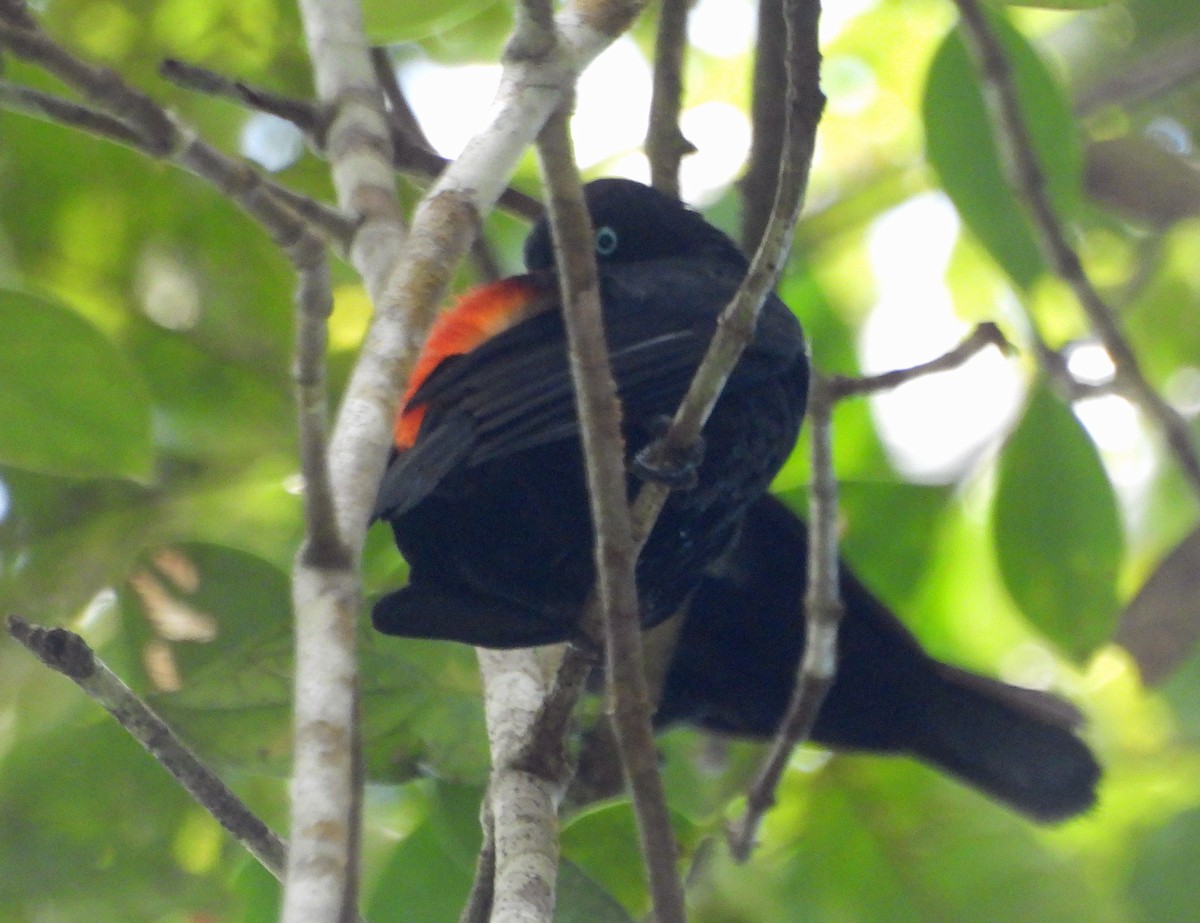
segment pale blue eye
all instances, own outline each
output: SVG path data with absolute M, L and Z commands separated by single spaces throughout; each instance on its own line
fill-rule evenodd
M 598 255 L 604 257 L 612 255 L 616 251 L 618 244 L 618 236 L 615 230 L 608 226 L 604 226 L 597 229 L 595 233 L 595 249 Z

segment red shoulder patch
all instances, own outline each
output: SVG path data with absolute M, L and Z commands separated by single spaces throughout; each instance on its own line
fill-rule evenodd
M 429 336 L 411 374 L 394 427 L 394 440 L 396 448 L 401 451 L 411 448 L 416 440 L 426 409 L 424 404 L 411 405 L 411 400 L 417 391 L 444 360 L 452 356 L 468 353 L 482 343 L 535 313 L 545 304 L 536 297 L 542 289 L 530 275 L 512 277 L 472 289 L 461 296 L 454 306 L 437 318 L 431 328 Z

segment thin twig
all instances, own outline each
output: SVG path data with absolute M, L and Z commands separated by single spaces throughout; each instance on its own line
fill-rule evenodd
M 394 156 L 399 170 L 418 173 L 422 172 L 417 164 L 425 164 L 425 175 L 436 177 L 449 161 L 437 154 L 434 150 L 410 106 L 400 84 L 388 50 L 382 47 L 373 47 L 370 52 L 373 69 L 388 105 L 387 111 L 392 129 Z M 483 234 L 479 234 L 472 245 L 471 257 L 483 281 L 494 281 L 501 277 L 501 270 L 490 243 Z M 542 207 L 538 201 L 509 186 L 501 194 L 497 205 L 532 221 L 541 215 Z
M 677 853 L 655 749 L 642 661 L 641 632 L 635 570 L 637 558 L 628 506 L 620 405 L 608 355 L 601 312 L 599 283 L 593 254 L 591 225 L 570 143 L 567 111 L 561 110 L 549 118 L 538 140 L 539 159 L 548 190 L 548 206 L 558 265 L 558 273 L 595 538 L 597 589 L 604 626 L 607 699 L 633 804 L 657 922 L 682 923 L 685 917 L 682 887 L 676 869 Z
M 81 61 L 47 35 L 31 17 L 14 15 L 10 6 L 0 7 L 0 45 L 59 77 L 92 103 L 85 107 L 41 92 L 7 93 L 0 97 L 0 105 L 10 102 L 28 112 L 59 121 L 131 147 L 148 156 L 173 162 L 210 183 L 266 228 L 276 242 L 286 247 L 296 240 L 304 229 L 300 214 L 337 247 L 344 248 L 355 228 L 354 222 L 338 212 L 273 183 L 241 160 L 227 156 L 199 138 L 190 128 L 174 119 L 147 95 L 128 85 L 112 70 Z
M 165 59 L 160 66 L 160 76 L 185 89 L 228 99 L 243 106 L 281 118 L 301 130 L 318 153 L 325 151 L 328 117 L 321 107 L 309 101 L 281 94 L 234 79 L 204 67 L 176 59 Z M 371 48 L 372 65 L 389 107 L 393 161 L 396 170 L 404 174 L 431 179 L 437 177 L 451 161 L 434 151 L 420 128 L 398 85 L 387 48 Z M 497 204 L 519 217 L 534 221 L 541 214 L 542 206 L 536 199 L 510 186 L 501 195 Z
M 47 120 L 132 147 L 141 147 L 142 136 L 121 121 L 93 108 L 41 91 L 0 80 L 0 107 Z
M 849 397 L 875 393 L 892 389 L 918 378 L 958 368 L 975 355 L 988 347 L 993 346 L 1005 353 L 1011 353 L 1013 348 L 998 326 L 991 322 L 982 322 L 962 342 L 944 354 L 928 361 L 909 367 L 868 376 L 829 376 L 826 382 L 832 400 L 836 401 Z
M 789 37 L 786 145 L 779 166 L 776 195 L 767 227 L 738 293 L 719 317 L 716 333 L 666 434 L 650 448 L 652 465 L 679 456 L 695 443 L 731 372 L 754 331 L 759 311 L 781 272 L 802 207 L 815 143 L 816 128 L 825 104 L 819 85 L 820 56 L 817 45 L 818 0 L 788 0 L 787 33 Z M 644 483 L 633 506 L 634 536 L 640 543 L 650 532 L 669 491 L 660 483 Z
M 686 31 L 691 0 L 663 0 L 660 6 L 654 61 L 653 88 L 645 147 L 650 167 L 651 185 L 676 198 L 680 197 L 679 174 L 680 164 L 684 156 L 697 150 L 683 135 L 679 124 L 683 95 L 683 69 L 686 50 Z
M 812 451 L 812 483 L 809 495 L 809 545 L 807 589 L 804 604 L 807 638 L 790 705 L 747 795 L 746 810 L 729 831 L 730 852 L 741 862 L 751 854 L 762 818 L 775 802 L 775 792 L 793 749 L 808 738 L 836 673 L 837 632 L 843 612 L 838 586 L 837 485 L 833 464 L 831 417 L 835 404 L 842 399 L 889 390 L 915 379 L 959 367 L 989 345 L 1007 351 L 1010 345 L 993 323 L 983 323 L 954 349 L 934 359 L 908 368 L 870 376 L 856 377 L 812 375 L 807 412 Z
M 783 13 L 783 0 L 759 0 L 751 108 L 751 145 L 745 173 L 738 184 L 742 202 L 741 245 L 748 253 L 758 248 L 766 228 L 774 200 L 778 177 L 778 166 L 783 155 L 785 124 L 784 112 L 787 89 L 787 67 L 786 63 L 787 35 Z
M 165 59 L 159 65 L 159 76 L 184 89 L 213 96 L 223 97 L 239 104 L 290 122 L 311 138 L 319 138 L 323 133 L 324 124 L 319 108 L 311 102 L 294 98 L 235 80 L 202 66 L 176 59 Z
M 798 74 L 795 94 L 788 98 L 790 155 L 777 163 L 779 187 L 769 225 L 746 278 L 731 304 L 722 313 L 714 339 L 670 428 L 657 448 L 666 458 L 693 445 L 742 349 L 751 337 L 758 311 L 778 275 L 800 210 L 818 123 L 824 100 L 818 86 L 819 56 L 816 46 L 816 24 L 820 5 L 810 0 L 804 9 L 794 14 L 792 26 L 801 37 L 805 53 L 791 57 L 792 66 Z M 555 687 L 567 693 L 562 700 L 553 694 L 547 704 L 547 728 L 537 734 L 553 740 L 574 702 L 573 691 L 581 685 L 589 662 L 587 651 L 577 651 L 564 657 L 561 676 Z M 633 538 L 639 554 L 666 500 L 668 489 L 658 482 L 643 483 L 632 509 Z M 595 644 L 598 601 L 594 592 L 580 620 L 583 636 Z
M 1122 331 L 1114 310 L 1104 301 L 1085 272 L 1076 250 L 1071 246 L 1047 193 L 1047 184 L 1020 107 L 1009 62 L 978 0 L 955 0 L 960 12 L 963 37 L 978 69 L 990 113 L 992 132 L 1014 191 L 1028 213 L 1042 254 L 1052 271 L 1068 284 L 1116 368 L 1116 382 L 1124 394 L 1161 428 L 1169 448 L 1197 496 L 1200 497 L 1200 456 L 1186 421 L 1160 396 L 1143 374 L 1137 355 Z
M 79 635 L 62 628 L 49 629 L 31 624 L 14 615 L 7 620 L 8 633 L 48 666 L 68 677 L 103 707 L 232 835 L 277 879 L 282 879 L 287 847 L 283 839 L 271 830 L 206 766 L 180 741 L 166 723 L 108 668 Z

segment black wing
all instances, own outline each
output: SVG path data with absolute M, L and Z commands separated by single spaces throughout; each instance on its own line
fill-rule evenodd
M 562 317 L 556 307 L 535 316 L 486 341 L 470 353 L 446 361 L 434 371 L 411 399 L 429 408 L 414 448 L 394 458 L 384 479 L 375 515 L 389 517 L 411 508 L 436 487 L 440 480 L 460 465 L 475 465 L 576 436 L 578 427 Z M 652 263 L 612 266 L 601 270 L 603 311 L 612 367 L 628 420 L 648 420 L 675 410 L 711 340 L 717 316 L 735 292 L 739 280 L 730 273 L 710 270 L 691 261 L 661 261 Z M 804 348 L 799 328 L 785 306 L 774 297 L 759 324 L 759 335 L 728 385 L 731 389 L 775 372 Z

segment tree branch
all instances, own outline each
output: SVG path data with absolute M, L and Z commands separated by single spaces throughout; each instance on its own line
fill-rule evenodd
M 50 94 L 0 83 L 0 105 L 65 124 L 133 148 L 151 158 L 168 160 L 200 177 L 237 204 L 268 231 L 277 244 L 286 248 L 298 238 L 307 222 L 338 249 L 345 248 L 354 230 L 354 222 L 343 214 L 273 183 L 240 159 L 229 157 L 197 137 L 192 129 L 174 119 L 151 98 L 126 84 L 115 72 L 80 60 L 44 33 L 21 4 L 8 0 L 0 6 L 0 46 L 56 75 L 92 103 L 85 106 Z
M 738 184 L 742 200 L 742 221 L 741 244 L 746 253 L 757 249 L 767 226 L 777 186 L 779 166 L 783 154 L 785 131 L 785 100 L 788 92 L 786 59 L 787 33 L 783 12 L 783 0 L 759 0 L 751 108 L 752 135 L 749 157 L 745 172 Z
M 682 889 L 675 866 L 677 854 L 658 765 L 642 662 L 641 631 L 635 571 L 637 553 L 633 539 L 627 495 L 620 403 L 611 369 L 601 313 L 599 282 L 594 259 L 593 235 L 570 142 L 567 112 L 561 109 L 549 119 L 538 140 L 539 159 L 548 190 L 548 208 L 553 233 L 577 413 L 580 423 L 591 513 L 595 531 L 597 588 L 604 631 L 607 699 L 633 804 L 656 917 L 659 923 L 682 923 L 685 915 Z
M 553 665 L 542 662 L 553 649 L 530 649 L 503 651 L 477 649 L 481 672 L 486 679 L 484 702 L 493 767 L 486 803 L 491 836 L 486 835 L 471 899 L 464 912 L 464 919 L 481 919 L 483 909 L 490 906 L 492 923 L 550 923 L 554 918 L 556 876 L 558 863 L 557 809 L 568 776 L 565 760 L 557 772 L 534 771 L 522 765 L 525 746 L 546 694 Z M 493 873 L 490 891 L 484 876 Z M 488 862 L 489 843 L 493 854 Z
M 775 802 L 775 792 L 793 749 L 808 738 L 826 695 L 836 676 L 838 630 L 843 613 L 838 581 L 837 490 L 832 448 L 832 411 L 837 402 L 848 397 L 876 393 L 931 374 L 956 368 L 990 345 L 1007 351 L 1010 346 L 994 323 L 980 324 L 964 341 L 944 355 L 912 367 L 871 376 L 855 377 L 812 375 L 807 412 L 812 451 L 812 484 L 809 496 L 809 534 L 808 579 L 804 607 L 806 634 L 804 653 L 789 707 L 747 795 L 747 807 L 741 818 L 730 828 L 729 839 L 731 852 L 739 862 L 750 856 L 762 818 Z
M 166 59 L 160 66 L 160 74 L 167 80 L 185 89 L 228 99 L 242 106 L 272 115 L 290 122 L 306 135 L 313 148 L 320 152 L 325 150 L 328 119 L 322 107 L 309 101 L 283 95 L 230 78 L 208 68 L 176 59 Z M 388 103 L 394 168 L 402 173 L 429 178 L 437 177 L 450 161 L 436 153 L 426 140 L 396 82 L 387 49 L 371 48 L 372 68 Z M 510 186 L 501 195 L 497 203 L 520 217 L 534 221 L 541 213 L 541 204 L 534 199 Z
M 786 22 L 789 39 L 786 141 L 778 170 L 776 195 L 767 226 L 746 277 L 730 305 L 722 313 L 712 342 L 666 434 L 650 448 L 650 464 L 662 464 L 694 445 L 730 373 L 753 334 L 759 311 L 781 272 L 801 210 L 815 143 L 816 128 L 825 103 L 819 85 L 820 56 L 817 45 L 818 0 L 788 0 Z M 634 536 L 639 545 L 650 532 L 669 491 L 659 483 L 646 483 L 639 492 L 633 508 Z
M 679 125 L 683 94 L 683 69 L 686 50 L 686 32 L 691 0 L 663 0 L 660 6 L 654 61 L 653 88 L 645 147 L 650 166 L 651 182 L 654 187 L 675 197 L 680 198 L 679 171 L 682 157 L 697 150 L 684 136 Z
M 1116 367 L 1116 381 L 1122 393 L 1130 399 L 1162 430 L 1169 448 L 1196 495 L 1200 498 L 1200 456 L 1186 422 L 1151 386 L 1111 307 L 1104 301 L 1084 271 L 1079 256 L 1070 243 L 1046 191 L 1046 182 L 1023 116 L 1007 58 L 977 0 L 956 0 L 964 39 L 978 70 L 991 116 L 992 132 L 1014 191 L 1031 220 L 1041 252 L 1054 273 L 1070 287 L 1093 328 Z
M 282 879 L 287 848 L 285 842 L 262 821 L 209 769 L 178 738 L 166 723 L 108 668 L 79 635 L 62 628 L 49 629 L 31 624 L 15 616 L 8 616 L 7 625 L 9 634 L 49 667 L 68 677 L 115 718 L 180 784 L 203 807 L 277 879 Z
M 309 538 L 293 569 L 293 593 L 296 622 L 296 734 L 291 803 L 293 839 L 281 919 L 286 923 L 351 919 L 356 901 L 361 792 L 355 641 L 362 589 L 354 564 L 361 553 L 370 506 L 386 457 L 390 420 L 383 418 L 394 358 L 378 347 L 374 323 L 349 382 L 328 452 L 328 466 L 335 517 L 329 526 L 346 555 L 319 560 L 312 543 L 319 527 L 309 522 Z M 389 315 L 385 281 L 394 270 L 405 236 L 394 186 L 390 137 L 381 95 L 372 70 L 359 5 L 353 0 L 301 0 L 300 7 L 320 107 L 328 114 L 324 139 L 339 207 L 361 219 L 348 254 L 378 312 Z

